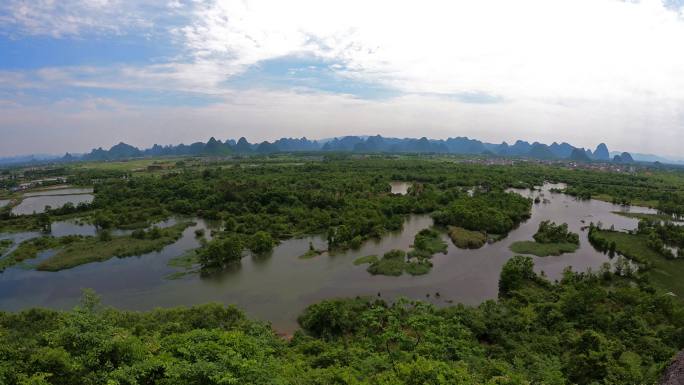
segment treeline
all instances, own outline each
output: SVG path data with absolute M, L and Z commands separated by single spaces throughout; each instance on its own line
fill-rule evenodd
M 548 220 L 540 222 L 537 232 L 533 236 L 534 240 L 539 243 L 564 243 L 579 244 L 579 235 L 569 231 L 567 223 L 560 224 L 556 224 Z
M 505 265 L 501 274 L 499 299 L 473 307 L 462 305 L 439 308 L 426 303 L 401 300 L 390 303 L 377 299 L 327 300 L 309 307 L 299 318 L 301 329 L 289 340 L 280 338 L 264 323 L 249 320 L 236 308 L 217 305 L 135 312 L 122 311 L 103 307 L 92 293 L 85 293 L 81 305 L 69 312 L 33 309 L 17 313 L 0 313 L 0 384 L 79 384 L 86 385 L 181 384 L 196 385 L 229 384 L 343 384 L 372 385 L 456 384 L 468 385 L 579 384 L 654 384 L 674 353 L 684 346 L 684 311 L 677 301 L 654 290 L 641 278 L 633 284 L 605 268 L 595 274 L 566 272 L 560 282 L 554 284 L 534 273 L 531 258 L 515 257 Z
M 435 212 L 432 216 L 436 224 L 444 226 L 457 226 L 474 231 L 482 231 L 495 234 L 506 234 L 524 220 L 530 217 L 532 201 L 515 193 L 501 192 L 476 192 L 472 196 L 465 194 L 461 195 L 444 209 Z

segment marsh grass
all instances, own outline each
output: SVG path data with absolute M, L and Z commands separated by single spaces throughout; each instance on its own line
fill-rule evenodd
M 462 249 L 476 249 L 481 248 L 485 244 L 487 240 L 487 236 L 483 233 L 478 231 L 473 231 L 465 229 L 461 227 L 449 227 L 449 235 L 451 239 L 455 246 Z

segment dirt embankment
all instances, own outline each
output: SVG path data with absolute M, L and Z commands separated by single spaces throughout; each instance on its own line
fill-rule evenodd
M 680 351 L 665 371 L 659 385 L 684 385 L 684 351 Z

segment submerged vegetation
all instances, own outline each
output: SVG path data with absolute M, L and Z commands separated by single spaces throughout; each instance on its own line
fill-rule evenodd
M 399 276 L 405 273 L 412 275 L 420 275 L 427 274 L 433 266 L 430 260 L 435 253 L 446 253 L 447 249 L 447 244 L 442 239 L 440 233 L 433 229 L 423 229 L 415 236 L 413 249 L 407 252 L 400 250 L 392 250 L 386 253 L 380 258 L 373 256 L 362 257 L 353 262 L 356 264 L 370 263 L 367 271 L 374 275 L 378 275 Z
M 510 248 L 513 252 L 523 254 L 530 254 L 542 257 L 554 255 L 555 256 L 576 251 L 579 247 L 579 235 L 575 233 L 570 232 L 566 223 L 558 225 L 547 220 L 541 222 L 537 231 L 533 237 L 535 241 L 520 241 L 512 243 Z
M 13 242 L 11 239 L 3 239 L 1 240 L 0 241 L 0 255 L 3 255 L 7 249 L 8 249 L 12 246 Z
M 461 305 L 438 308 L 427 303 L 402 300 L 391 303 L 369 298 L 327 300 L 307 308 L 298 319 L 301 327 L 288 341 L 277 336 L 267 324 L 247 319 L 242 312 L 233 307 L 206 305 L 189 308 L 159 309 L 147 312 L 129 312 L 103 307 L 92 293 L 86 292 L 80 305 L 70 312 L 36 309 L 15 313 L 0 313 L 0 358 L 0 379 L 1 383 L 68 384 L 302 384 L 400 384 L 508 385 L 537 384 L 643 384 L 656 382 L 667 362 L 684 343 L 684 309 L 672 297 L 660 295 L 644 280 L 633 286 L 628 280 L 605 269 L 597 274 L 566 272 L 560 282 L 554 284 L 535 274 L 530 258 L 516 256 L 505 265 L 501 274 L 499 299 L 473 307 Z
M 353 263 L 355 265 L 370 264 L 375 263 L 379 260 L 377 255 L 366 255 L 368 256 L 364 256 L 356 258 Z
M 186 221 L 173 226 L 161 229 L 156 227 L 129 235 L 113 236 L 108 231 L 102 231 L 98 237 L 86 236 L 71 236 L 59 237 L 45 236 L 32 239 L 23 242 L 11 253 L 1 260 L 0 268 L 4 269 L 18 263 L 27 261 L 38 257 L 39 253 L 53 249 L 55 253 L 42 260 L 34 267 L 38 270 L 51 271 L 57 271 L 92 262 L 104 261 L 114 257 L 125 257 L 144 254 L 159 250 L 179 239 L 183 231 L 192 224 Z

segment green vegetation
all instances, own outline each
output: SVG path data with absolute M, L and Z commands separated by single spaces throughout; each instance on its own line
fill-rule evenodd
M 197 256 L 203 272 L 205 273 L 220 270 L 230 265 L 239 263 L 242 258 L 244 246 L 240 239 L 235 236 L 229 236 L 221 238 L 215 238 L 203 245 L 197 252 Z
M 433 229 L 424 229 L 416 234 L 413 245 L 414 249 L 408 254 L 413 254 L 413 256 L 419 255 L 422 257 L 428 258 L 437 253 L 446 253 L 448 246 L 442 239 L 440 233 Z
M 611 255 L 620 254 L 637 263 L 642 274 L 650 279 L 653 285 L 665 291 L 674 293 L 680 300 L 684 299 L 684 264 L 684 260 L 669 258 L 653 248 L 650 239 L 650 235 L 646 233 L 629 233 L 600 229 L 591 224 L 589 234 L 589 240 L 596 249 L 606 252 Z
M 376 275 L 399 276 L 403 274 L 407 267 L 406 254 L 403 250 L 391 250 L 383 255 L 381 258 L 371 263 L 367 270 L 370 274 Z
M 569 232 L 567 222 L 560 225 L 558 225 L 547 220 L 541 222 L 539 225 L 538 230 L 533 237 L 536 242 L 541 243 L 562 243 L 579 244 L 579 234 Z
M 170 259 L 167 263 L 168 266 L 173 267 L 186 269 L 190 269 L 199 263 L 199 259 L 197 253 L 197 249 L 192 249 L 181 255 Z
M 467 195 L 461 196 L 451 203 L 443 210 L 434 213 L 433 218 L 436 224 L 446 226 L 457 226 L 474 231 L 481 231 L 502 234 L 507 233 L 525 219 L 529 218 L 532 201 L 515 193 L 497 192 L 478 192 L 471 196 Z
M 667 221 L 672 220 L 672 215 L 663 214 L 641 213 L 630 212 L 618 211 L 613 211 L 613 213 L 619 215 L 630 218 L 641 219 L 654 220 Z
M 375 263 L 379 260 L 377 255 L 366 255 L 368 256 L 363 256 L 355 259 L 353 263 L 354 265 L 371 264 Z
M 7 249 L 12 246 L 13 242 L 11 239 L 4 239 L 0 240 L 0 255 L 3 255 Z
M 150 252 L 157 251 L 179 239 L 184 229 L 192 223 L 184 222 L 167 228 L 161 229 L 155 227 L 146 232 L 141 237 L 139 233 L 129 236 L 113 236 L 104 230 L 98 237 L 72 236 L 59 237 L 45 236 L 24 241 L 10 254 L 1 260 L 0 268 L 4 269 L 21 262 L 37 257 L 39 253 L 56 248 L 56 253 L 37 264 L 36 270 L 57 271 L 88 263 L 106 260 L 115 257 L 125 257 L 145 254 Z
M 319 256 L 326 252 L 326 250 L 313 249 L 309 249 L 308 251 L 303 254 L 299 256 L 299 259 L 311 259 L 315 257 Z
M 555 256 L 576 251 L 579 247 L 579 235 L 575 233 L 570 232 L 566 223 L 558 225 L 547 220 L 540 223 L 538 230 L 533 237 L 535 241 L 520 241 L 512 243 L 510 248 L 514 253 L 530 254 L 542 257 L 554 255 Z
M 430 259 L 435 254 L 441 252 L 446 254 L 447 248 L 447 244 L 441 239 L 441 235 L 436 231 L 432 229 L 423 229 L 415 236 L 413 249 L 407 253 L 401 250 L 392 250 L 386 253 L 379 259 L 375 256 L 368 256 L 357 259 L 354 263 L 356 265 L 363 263 L 370 263 L 367 271 L 374 275 L 401 276 L 404 272 L 411 275 L 421 275 L 426 274 L 431 270 L 432 266 Z
M 309 307 L 299 317 L 300 328 L 289 341 L 278 337 L 267 324 L 249 320 L 237 308 L 215 305 L 136 312 L 129 312 L 103 307 L 91 292 L 86 292 L 80 305 L 70 312 L 34 309 L 16 313 L 0 313 L 0 382 L 10 384 L 205 384 L 348 384 L 367 385 L 390 384 L 406 385 L 429 384 L 477 385 L 653 384 L 676 351 L 684 346 L 684 310 L 682 305 L 652 288 L 645 279 L 636 284 L 605 269 L 596 274 L 566 272 L 559 283 L 551 283 L 533 273 L 532 261 L 526 257 L 513 257 L 502 269 L 499 299 L 473 307 L 461 305 L 438 308 L 427 303 L 399 300 L 391 303 L 369 298 L 327 300 Z
M 186 228 L 193 224 L 190 222 L 183 222 L 173 226 L 161 229 L 154 227 L 147 231 L 145 237 L 140 239 L 129 236 L 117 236 L 107 239 L 91 237 L 84 237 L 82 241 L 72 243 L 61 249 L 54 255 L 39 263 L 35 269 L 47 271 L 57 271 L 92 262 L 104 261 L 114 257 L 126 257 L 146 254 L 151 252 L 158 251 L 179 239 Z
M 270 252 L 274 248 L 275 242 L 269 233 L 262 231 L 257 231 L 251 238 L 249 247 L 252 252 L 256 254 L 262 254 Z
M 487 236 L 483 233 L 479 231 L 473 231 L 467 230 L 461 227 L 450 227 L 448 232 L 451 239 L 456 246 L 463 249 L 476 249 L 481 248 L 485 244 L 487 240 Z
M 57 238 L 50 236 L 44 236 L 36 238 L 30 239 L 23 242 L 11 253 L 0 260 L 0 270 L 4 271 L 5 269 L 30 259 L 36 258 L 39 253 L 49 250 L 67 246 L 76 242 L 83 242 L 86 238 L 82 236 L 68 236 Z

